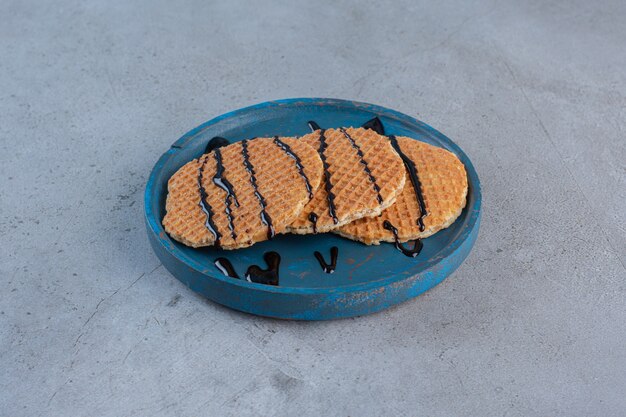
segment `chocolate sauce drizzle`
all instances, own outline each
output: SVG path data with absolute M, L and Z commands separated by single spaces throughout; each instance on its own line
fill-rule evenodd
M 224 275 L 230 277 L 239 279 L 239 275 L 238 275 L 230 261 L 225 258 L 222 257 L 215 259 L 214 264 Z
M 322 128 L 314 121 L 308 121 L 308 124 L 312 132 L 317 131 L 315 130 L 319 130 Z
M 308 214 L 308 220 L 312 222 L 313 226 L 313 229 L 314 233 L 317 233 L 317 223 L 318 217 L 316 213 L 312 212 Z
M 395 247 L 406 256 L 411 257 L 416 257 L 421 251 L 423 247 L 423 242 L 419 239 L 415 240 L 414 244 L 412 249 L 404 247 L 399 241 L 397 228 L 393 226 L 389 220 L 385 220 L 383 223 L 383 227 L 387 230 L 391 231 L 393 233 L 395 242 Z
M 215 224 L 213 220 L 214 213 L 211 206 L 207 200 L 208 195 L 202 183 L 203 179 L 204 168 L 207 162 L 208 156 L 205 157 L 198 170 L 198 175 L 197 180 L 200 197 L 199 205 L 206 217 L 205 223 L 205 227 L 213 234 L 215 242 L 215 246 L 220 247 L 220 240 L 222 236 Z
M 281 259 L 280 255 L 276 252 L 271 251 L 264 254 L 264 259 L 268 267 L 267 269 L 262 269 L 256 265 L 251 265 L 247 270 L 245 275 L 246 281 L 257 283 L 277 286 L 279 283 L 279 268 Z
M 362 125 L 362 128 L 366 129 L 370 129 L 381 135 L 385 136 L 385 130 L 381 120 L 377 117 L 374 117 L 374 118 L 366 122 Z
M 327 264 L 323 256 L 320 252 L 316 251 L 315 250 L 314 255 L 325 273 L 331 274 L 335 271 L 337 263 L 338 253 L 338 248 L 335 246 L 333 246 L 330 251 L 331 255 L 331 263 Z
M 400 156 L 409 174 L 410 179 L 416 194 L 418 205 L 420 210 L 420 214 L 417 221 L 420 231 L 424 231 L 425 227 L 423 219 L 428 215 L 424 200 L 420 181 L 415 163 L 402 151 L 395 136 L 390 134 L 388 137 L 393 147 Z
M 274 143 L 279 147 L 290 157 L 294 160 L 297 168 L 300 175 L 303 179 L 309 196 L 309 200 L 313 198 L 313 193 L 311 185 L 308 178 L 305 174 L 301 159 L 291 150 L 290 146 L 280 140 L 278 136 L 274 136 Z
M 222 137 L 216 136 L 211 139 L 208 143 L 205 149 L 204 153 L 208 153 L 216 149 L 229 145 L 229 141 L 226 139 Z
M 235 232 L 231 205 L 234 200 L 236 207 L 240 206 L 232 185 L 224 176 L 225 169 L 223 164 L 221 151 L 218 148 L 214 150 L 214 156 L 217 166 L 217 171 L 213 178 L 213 183 L 226 192 L 226 196 L 225 201 L 226 205 L 225 212 L 228 218 L 232 240 L 237 240 L 237 235 Z
M 363 166 L 365 171 L 368 176 L 371 183 L 372 183 L 373 187 L 377 194 L 377 199 L 379 203 L 383 203 L 383 199 L 380 193 L 380 188 L 376 182 L 376 180 L 371 171 L 368 165 L 367 161 L 365 161 L 363 152 L 358 144 L 354 140 L 346 131 L 343 127 L 339 129 L 350 142 L 352 146 L 357 152 L 357 153 L 360 158 L 360 162 Z
M 411 182 L 416 194 L 420 214 L 417 220 L 417 224 L 422 232 L 425 230 L 424 219 L 428 214 L 425 204 L 416 165 L 401 149 L 394 134 L 388 136 L 392 146 L 400 156 L 409 174 Z M 396 248 L 405 255 L 411 257 L 416 257 L 421 251 L 423 247 L 423 242 L 419 239 L 415 240 L 412 249 L 406 248 L 399 242 L 398 235 L 398 230 L 387 219 L 383 223 L 383 227 L 393 233 Z M 381 135 L 385 135 L 385 129 L 380 119 L 376 117 L 362 125 L 362 128 L 371 129 Z
M 325 135 L 325 128 L 320 131 L 320 138 L 319 136 L 320 143 L 318 151 L 323 164 L 323 172 L 325 181 L 324 185 L 327 196 L 328 208 L 329 215 L 333 220 L 334 224 L 338 224 L 338 218 L 336 214 L 335 198 L 336 197 L 332 190 L 331 174 L 329 170 L 329 165 L 326 158 L 325 152 L 328 146 Z
M 264 253 L 264 259 L 269 268 L 265 269 L 265 270 L 256 265 L 249 266 L 245 274 L 245 279 L 249 282 L 258 283 L 268 285 L 279 285 L 279 269 L 281 258 L 278 253 L 273 251 Z M 228 259 L 222 257 L 215 259 L 214 264 L 219 271 L 226 276 L 238 279 L 240 278 L 232 264 Z
M 242 152 L 245 168 L 250 176 L 250 181 L 254 189 L 254 193 L 260 204 L 261 208 L 260 216 L 262 223 L 268 227 L 267 235 L 269 240 L 275 236 L 275 232 L 271 217 L 266 211 L 267 203 L 265 199 L 259 191 L 257 181 L 255 174 L 254 168 L 249 158 L 248 147 L 248 140 L 242 140 Z

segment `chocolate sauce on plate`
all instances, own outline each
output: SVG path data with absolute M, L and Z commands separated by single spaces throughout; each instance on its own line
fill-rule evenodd
M 315 130 L 319 130 L 322 128 L 314 121 L 308 121 L 308 124 L 312 132 L 317 131 Z
M 281 258 L 278 253 L 273 251 L 264 253 L 264 259 L 268 267 L 267 269 L 262 269 L 256 265 L 249 266 L 245 274 L 245 279 L 249 282 L 278 286 L 279 282 L 279 269 Z M 222 257 L 215 259 L 214 264 L 219 271 L 226 276 L 238 279 L 240 278 L 230 261 L 225 258 Z
M 420 239 L 416 239 L 412 249 L 404 247 L 399 241 L 397 228 L 392 225 L 387 219 L 383 223 L 383 227 L 393 233 L 395 242 L 395 247 L 406 256 L 411 257 L 416 257 L 421 251 L 423 247 L 422 241 Z
M 222 137 L 216 136 L 211 139 L 208 143 L 205 149 L 204 153 L 208 153 L 216 149 L 229 145 L 229 141 L 226 139 Z
M 279 268 L 281 259 L 280 255 L 276 252 L 271 251 L 264 254 L 264 259 L 268 267 L 267 269 L 262 269 L 256 265 L 251 265 L 247 270 L 245 275 L 246 281 L 257 283 L 277 286 L 279 283 Z
M 215 259 L 214 264 L 224 275 L 230 277 L 239 279 L 239 275 L 238 275 L 230 261 L 225 258 L 222 257 Z
M 325 273 L 331 274 L 335 271 L 337 263 L 338 253 L 338 248 L 335 246 L 333 246 L 330 251 L 331 255 L 331 260 L 330 264 L 327 264 L 323 256 L 320 252 L 316 251 L 315 250 L 314 255 Z
M 369 129 L 370 129 L 381 135 L 385 136 L 385 130 L 381 120 L 377 117 L 374 117 L 374 118 L 366 122 L 362 125 L 362 128 Z

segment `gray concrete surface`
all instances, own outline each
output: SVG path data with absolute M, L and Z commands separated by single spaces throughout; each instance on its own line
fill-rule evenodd
M 355 1 L 284 1 L 269 3 L 182 1 L 40 2 L 5 0 L 0 3 L 0 337 L 0 415 L 5 416 L 515 416 L 626 416 L 626 47 L 626 1 L 463 1 L 379 3 L 368 8 Z M 213 116 L 263 100 L 301 96 L 339 97 L 377 103 L 414 115 L 447 133 L 467 151 L 480 174 L 484 192 L 483 228 L 472 255 L 452 277 L 424 296 L 380 314 L 335 322 L 307 323 L 277 321 L 249 316 L 206 302 L 186 289 L 161 266 L 148 245 L 142 219 L 142 191 L 155 159 L 181 134 Z

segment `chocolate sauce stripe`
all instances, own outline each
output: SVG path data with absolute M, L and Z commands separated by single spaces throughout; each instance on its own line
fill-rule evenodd
M 245 168 L 249 175 L 251 184 L 254 190 L 254 194 L 259 202 L 261 208 L 260 217 L 262 223 L 268 227 L 268 239 L 275 237 L 275 231 L 272 222 L 271 216 L 267 212 L 267 202 L 259 190 L 254 167 L 250 160 L 248 150 L 248 141 L 246 140 L 241 141 L 243 161 Z
M 200 196 L 200 200 L 199 205 L 206 217 L 205 223 L 205 227 L 213 234 L 215 241 L 215 246 L 220 247 L 220 240 L 222 236 L 214 222 L 213 219 L 214 214 L 211 206 L 207 199 L 208 195 L 205 188 L 204 189 L 203 180 L 204 169 L 208 159 L 208 154 L 201 163 L 200 167 L 198 169 L 198 175 L 197 180 L 198 184 L 198 188 Z
M 226 192 L 225 203 L 225 212 L 227 216 L 232 239 L 236 242 L 237 236 L 234 224 L 234 219 L 231 205 L 234 200 L 236 207 L 240 207 L 232 184 L 224 177 L 225 168 L 223 164 L 222 155 L 220 149 L 216 149 L 213 151 L 217 169 L 213 179 L 214 184 Z
M 329 165 L 326 158 L 325 152 L 328 146 L 325 135 L 325 129 L 321 129 L 319 139 L 320 143 L 318 151 L 323 164 L 323 171 L 325 183 L 324 185 L 327 196 L 328 208 L 329 215 L 333 220 L 334 224 L 338 224 L 338 218 L 336 214 L 336 206 L 334 201 L 336 197 L 332 190 L 333 187 L 331 179 L 331 174 L 329 170 Z
M 401 149 L 395 135 L 389 135 L 388 137 L 393 147 L 400 156 L 407 170 L 417 198 L 418 206 L 420 210 L 420 214 L 417 221 L 420 231 L 424 231 L 425 227 L 423 220 L 428 214 L 423 196 L 421 183 L 419 179 L 417 168 L 413 160 L 410 159 Z
M 273 140 L 276 145 L 291 158 L 295 161 L 296 168 L 298 169 L 299 174 L 303 179 L 308 193 L 309 199 L 313 199 L 313 193 L 311 185 L 309 180 L 305 172 L 303 167 L 302 162 L 299 156 L 293 152 L 289 145 L 281 141 L 278 136 L 274 136 Z
M 359 145 L 355 141 L 347 132 L 344 128 L 339 129 L 349 141 L 352 146 L 356 151 L 360 159 L 360 163 L 363 165 L 365 173 L 367 174 L 370 181 L 374 189 L 377 194 L 377 199 L 379 203 L 383 203 L 383 199 L 380 193 L 380 188 L 376 181 L 376 179 L 373 175 L 366 160 L 364 159 L 364 155 Z
M 401 149 L 395 135 L 387 135 L 390 141 L 392 146 L 402 159 L 409 176 L 415 192 L 420 212 L 420 215 L 417 221 L 420 231 L 424 231 L 425 227 L 423 218 L 428 215 L 423 197 L 421 184 L 415 163 Z M 421 252 L 423 245 L 421 239 L 416 239 L 412 249 L 406 247 L 399 242 L 398 229 L 388 220 L 383 221 L 383 227 L 387 230 L 391 231 L 394 237 L 395 247 L 406 256 L 415 257 Z M 363 125 L 363 128 L 368 128 L 373 130 L 380 134 L 384 135 L 385 131 L 383 124 L 377 116 Z
M 312 212 L 308 214 L 308 219 L 313 225 L 313 232 L 316 233 L 317 233 L 317 225 L 318 217 L 316 213 Z

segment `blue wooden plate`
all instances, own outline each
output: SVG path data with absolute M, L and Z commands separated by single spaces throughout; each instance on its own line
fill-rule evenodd
M 179 139 L 160 158 L 153 169 L 145 189 L 145 220 L 152 247 L 166 268 L 177 278 L 193 290 L 216 302 L 244 312 L 285 319 L 322 320 L 369 314 L 389 307 L 421 294 L 439 283 L 454 271 L 468 255 L 478 234 L 480 219 L 481 193 L 477 174 L 466 154 L 451 140 L 433 128 L 409 116 L 377 105 L 335 99 L 315 98 L 302 98 L 267 102 L 228 113 L 213 119 L 192 130 Z M 407 136 L 444 148 L 456 154 L 466 167 L 469 183 L 468 202 L 461 215 L 452 226 L 424 240 L 424 248 L 417 258 L 403 256 L 392 244 L 369 246 L 330 234 L 310 235 L 281 235 L 248 248 L 234 251 L 223 251 L 212 248 L 192 249 L 172 240 L 164 231 L 161 222 L 164 215 L 168 180 L 182 165 L 201 155 L 208 141 L 215 136 L 226 137 L 232 142 L 250 138 L 276 135 L 295 136 L 310 133 L 307 121 L 314 120 L 322 127 L 359 126 L 376 115 L 381 119 L 388 134 Z M 265 267 L 263 256 L 267 251 L 278 251 L 282 257 L 279 286 L 264 285 L 223 276 L 213 264 L 217 257 L 227 257 L 241 276 L 250 264 Z M 336 273 L 324 274 L 313 254 L 317 249 L 329 260 L 332 246 L 340 248 Z

